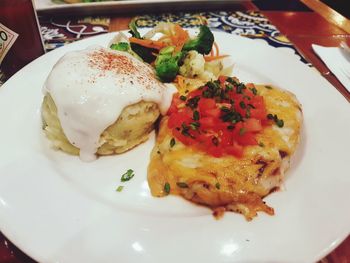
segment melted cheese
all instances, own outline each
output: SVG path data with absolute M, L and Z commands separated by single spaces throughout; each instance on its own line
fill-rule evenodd
M 129 105 L 142 101 L 154 102 L 158 104 L 160 111 L 164 114 L 170 105 L 173 89 L 164 85 L 155 78 L 153 71 L 149 66 L 136 59 L 127 53 L 106 49 L 102 47 L 95 46 L 79 51 L 69 52 L 59 60 L 53 68 L 46 81 L 44 91 L 49 92 L 57 107 L 58 116 L 64 132 L 70 143 L 80 149 L 80 156 L 82 160 L 89 161 L 94 160 L 96 151 L 100 145 L 99 139 L 102 132 L 116 121 L 124 108 Z
M 274 125 L 267 127 L 256 136 L 258 141 L 265 146 L 249 146 L 245 147 L 243 158 L 237 158 L 233 156 L 224 156 L 219 159 L 191 147 L 187 147 L 177 140 L 174 146 L 170 148 L 170 141 L 173 136 L 167 125 L 167 117 L 164 117 L 161 123 L 156 145 L 152 153 L 148 171 L 148 180 L 152 195 L 157 196 L 165 196 L 164 184 L 169 182 L 171 189 L 171 194 L 181 195 L 190 201 L 206 205 L 214 209 L 222 208 L 243 213 L 248 220 L 257 215 L 257 211 L 264 211 L 270 215 L 275 212 L 263 202 L 262 198 L 281 185 L 284 177 L 284 172 L 288 169 L 290 156 L 295 152 L 300 136 L 302 117 L 300 106 L 293 94 L 277 88 L 268 89 L 260 85 L 255 85 L 260 95 L 264 96 L 268 113 L 277 114 L 279 118 L 284 120 L 284 128 L 279 128 Z M 188 187 L 184 188 L 178 187 L 177 182 L 186 183 Z

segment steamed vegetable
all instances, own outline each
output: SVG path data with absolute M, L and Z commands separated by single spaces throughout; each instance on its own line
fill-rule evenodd
M 179 62 L 180 62 L 182 58 L 184 53 L 180 51 L 181 52 L 175 52 L 175 54 L 174 55 L 175 47 L 176 46 L 169 46 L 160 50 L 159 54 L 155 62 L 155 68 L 157 76 L 163 81 L 165 82 L 169 82 L 173 81 L 178 73 L 179 69 Z
M 205 81 L 217 78 L 224 70 L 222 60 L 226 55 L 220 55 L 218 46 L 214 41 L 214 36 L 208 27 L 203 25 L 199 29 L 198 35 L 194 38 L 190 38 L 188 31 L 181 27 L 180 25 L 168 22 L 161 22 L 145 34 L 141 36 L 134 19 L 129 25 L 129 32 L 132 36 L 128 38 L 116 37 L 116 42 L 110 47 L 116 50 L 125 51 L 154 66 L 157 77 L 163 82 L 170 82 L 180 80 L 177 76 L 182 76 L 186 78 L 193 78 Z
M 185 43 L 182 50 L 186 51 L 195 50 L 199 53 L 202 54 L 209 54 L 212 48 L 214 41 L 214 37 L 212 33 L 208 27 L 206 26 L 200 26 L 200 31 L 196 38 L 192 39 Z
M 122 42 L 118 42 L 120 43 L 112 44 L 110 47 L 111 49 L 121 51 L 128 51 L 130 47 L 129 44 L 130 43 Z
M 143 42 L 136 42 L 138 41 L 131 42 L 129 38 L 131 48 L 134 52 L 146 62 L 149 63 L 153 62 L 156 58 L 157 57 L 153 54 L 157 52 L 157 50 L 155 49 L 150 47 L 146 47 L 143 45 L 140 44 Z M 129 29 L 130 29 L 129 33 L 133 36 L 134 39 L 137 39 L 142 40 L 142 38 L 139 32 L 138 32 L 136 24 L 134 20 L 132 20 L 129 25 Z

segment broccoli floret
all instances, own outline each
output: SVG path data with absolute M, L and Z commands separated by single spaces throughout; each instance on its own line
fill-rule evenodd
M 111 49 L 121 51 L 128 51 L 130 47 L 128 43 L 126 42 L 118 42 L 120 43 L 112 44 L 110 47 Z
M 160 51 L 160 52 L 155 62 L 155 68 L 157 76 L 159 77 L 161 81 L 166 82 L 170 82 L 174 80 L 179 70 L 179 63 L 181 60 L 184 54 L 184 52 L 178 52 L 174 54 L 173 55 L 175 47 L 173 46 L 169 46 L 164 48 Z
M 195 50 L 199 53 L 202 54 L 209 54 L 212 48 L 212 46 L 214 41 L 214 37 L 212 33 L 208 27 L 206 26 L 200 26 L 200 31 L 196 38 L 190 40 L 186 42 L 182 50 L 186 51 Z

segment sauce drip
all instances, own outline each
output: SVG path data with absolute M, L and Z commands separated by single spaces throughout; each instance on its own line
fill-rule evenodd
M 80 158 L 85 161 L 91 161 L 96 159 L 95 153 L 100 145 L 99 139 L 103 131 L 117 120 L 123 109 L 127 106 L 143 101 L 153 102 L 157 103 L 162 114 L 165 114 L 170 105 L 174 88 L 165 85 L 157 80 L 151 67 L 138 60 L 127 53 L 108 49 L 96 45 L 83 50 L 70 52 L 63 56 L 54 66 L 45 83 L 44 92 L 49 92 L 57 107 L 58 116 L 63 130 L 70 143 L 80 149 Z

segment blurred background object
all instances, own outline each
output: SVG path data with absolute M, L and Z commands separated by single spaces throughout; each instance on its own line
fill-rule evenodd
M 0 33 L 1 37 L 0 48 L 0 70 L 2 71 L 6 78 L 8 78 L 27 64 L 44 53 L 44 48 L 39 29 L 38 22 L 32 0 L 0 0 Z

